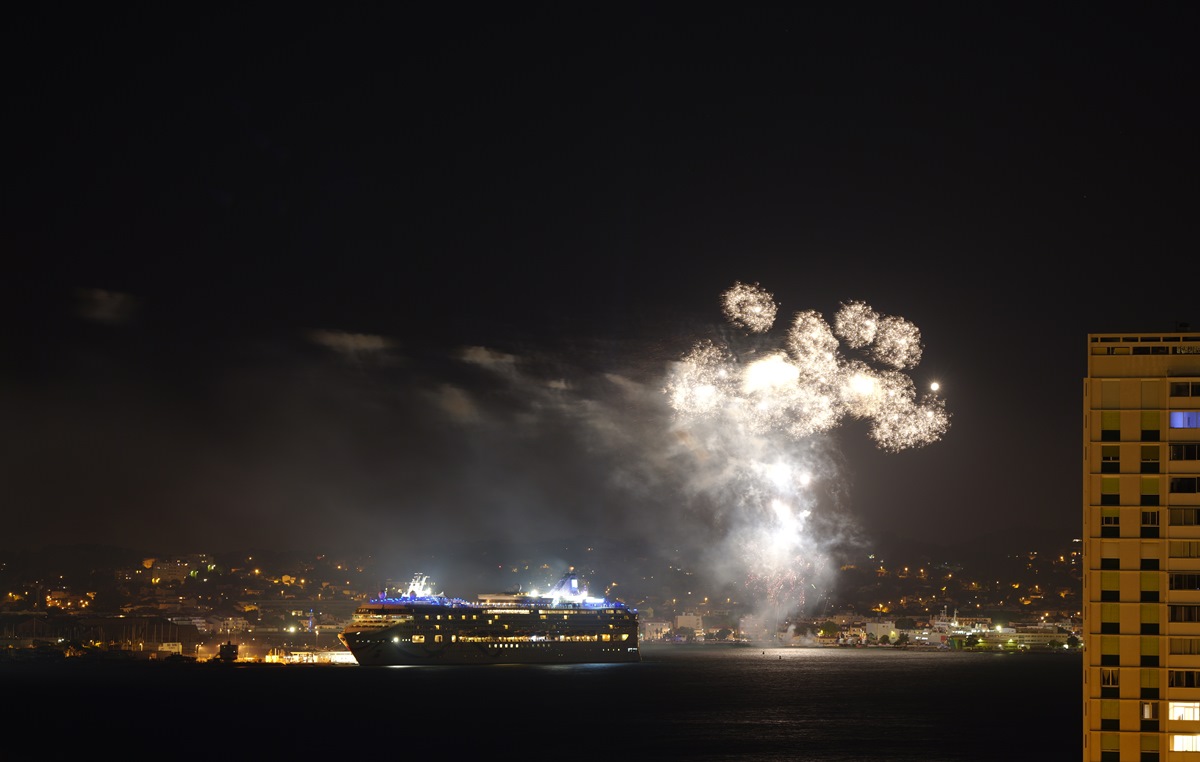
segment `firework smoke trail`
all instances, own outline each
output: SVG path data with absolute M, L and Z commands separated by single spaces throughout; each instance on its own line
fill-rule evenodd
M 912 379 L 902 371 L 917 366 L 923 351 L 918 328 L 904 318 L 882 315 L 861 301 L 842 302 L 831 325 L 818 311 L 797 311 L 780 346 L 764 346 L 760 338 L 745 360 L 733 347 L 707 340 L 697 343 L 675 367 L 664 390 L 676 415 L 681 440 L 686 441 L 711 475 L 701 489 L 729 508 L 727 551 L 741 563 L 741 574 L 754 593 L 765 597 L 774 609 L 804 602 L 806 584 L 823 560 L 821 528 L 812 523 L 816 500 L 807 487 L 827 469 L 818 438 L 848 418 L 867 420 L 869 435 L 878 448 L 893 453 L 939 440 L 950 424 L 943 400 L 932 393 L 919 397 Z M 751 334 L 767 334 L 774 325 L 778 309 L 772 295 L 757 285 L 737 283 L 721 296 L 724 315 L 732 325 Z

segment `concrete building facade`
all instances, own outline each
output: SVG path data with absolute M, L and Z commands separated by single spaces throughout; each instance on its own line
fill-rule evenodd
M 1083 762 L 1170 762 L 1200 759 L 1200 333 L 1180 332 L 1087 335 L 1087 371 L 1083 391 L 1083 501 L 1084 573 Z

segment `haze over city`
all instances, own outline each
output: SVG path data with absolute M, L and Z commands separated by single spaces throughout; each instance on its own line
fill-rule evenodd
M 251 548 L 363 548 L 397 556 L 466 541 L 633 540 L 781 585 L 835 545 L 866 546 L 884 537 L 952 546 L 999 534 L 1051 546 L 1079 531 L 1081 392 L 1087 332 L 1173 330 L 1198 323 L 1195 284 L 1164 281 L 1158 264 L 1194 258 L 1197 153 L 1191 6 L 866 6 L 824 10 L 759 6 L 711 15 L 656 6 L 518 6 L 465 12 L 357 9 L 301 18 L 264 8 L 184 18 L 173 8 L 21 9 L 6 56 L 11 117 L 4 344 L 0 364 L 6 550 L 93 541 L 170 552 Z M 798 359 L 806 345 L 837 355 L 822 382 L 868 367 L 937 423 L 905 439 L 881 433 L 872 408 L 841 407 L 845 395 L 789 397 L 766 427 L 727 420 L 718 437 L 679 388 L 679 376 L 706 346 L 740 371 L 774 355 L 797 380 L 820 375 Z M 872 337 L 839 330 L 837 316 L 848 307 L 902 331 L 909 355 L 872 352 Z M 776 312 L 764 329 L 730 313 L 729 291 L 742 287 Z M 797 317 L 839 346 L 788 340 Z M 786 513 L 763 490 L 788 465 Z M 777 534 L 787 536 L 778 567 L 769 563 Z M 738 405 L 764 401 L 742 383 Z

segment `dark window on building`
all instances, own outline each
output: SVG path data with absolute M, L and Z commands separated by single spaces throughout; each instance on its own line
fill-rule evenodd
M 1103 602 L 1119 602 L 1119 591 L 1113 590 L 1101 590 L 1100 599 Z
M 1101 666 L 1119 666 L 1119 655 L 1115 654 L 1101 654 L 1100 661 Z
M 1115 719 L 1101 719 L 1101 730 L 1111 731 L 1115 731 L 1119 730 L 1119 720 Z
M 1160 567 L 1159 559 L 1155 558 L 1142 558 L 1140 566 L 1140 570 L 1158 570 Z
M 1141 499 L 1140 506 L 1158 506 L 1160 503 L 1160 496 L 1155 494 L 1142 494 Z
M 1140 602 L 1145 603 L 1154 603 L 1159 602 L 1159 592 L 1155 590 L 1154 591 L 1142 590 L 1140 597 Z
M 1120 473 L 1120 447 L 1115 445 L 1104 445 L 1101 450 L 1101 473 Z
M 1200 525 L 1200 508 L 1180 507 L 1182 508 L 1171 508 L 1169 518 L 1170 524 L 1174 526 L 1195 526 Z
M 1170 396 L 1177 397 L 1200 397 L 1200 382 L 1172 382 L 1170 385 Z
M 1169 458 L 1174 461 L 1177 460 L 1200 460 L 1200 444 L 1171 444 Z
M 1174 477 L 1170 479 L 1170 493 L 1195 493 L 1198 491 L 1197 486 L 1199 481 L 1197 477 Z
M 1200 687 L 1200 671 L 1194 670 L 1168 670 L 1168 687 L 1191 688 L 1195 688 Z
M 1156 655 L 1144 655 L 1140 657 L 1140 667 L 1155 667 L 1159 666 L 1159 657 Z
M 1143 429 L 1141 432 L 1141 441 L 1146 442 L 1156 442 L 1160 441 L 1160 431 L 1156 429 Z
M 1191 623 L 1200 622 L 1200 605 L 1194 604 L 1176 604 L 1168 607 L 1169 617 L 1169 622 Z
M 1159 634 L 1159 623 L 1142 623 L 1140 629 L 1140 634 L 1145 635 L 1155 635 Z M 1113 634 L 1117 632 L 1108 633 L 1103 630 L 1104 625 L 1102 623 L 1101 628 L 1101 632 L 1104 634 Z
M 1119 559 L 1113 558 L 1101 558 L 1100 563 L 1100 570 L 1119 570 Z
M 1101 506 L 1116 506 L 1120 504 L 1120 496 L 1117 494 L 1102 494 L 1100 502 Z
M 1200 573 L 1174 573 L 1169 575 L 1169 589 L 1174 590 L 1200 590 Z
M 1155 511 L 1141 513 L 1141 524 L 1142 522 L 1141 535 L 1142 538 L 1155 538 L 1159 537 L 1159 527 L 1160 521 L 1159 512 Z
M 1120 430 L 1105 429 L 1101 431 L 1101 441 L 1107 442 L 1120 441 Z

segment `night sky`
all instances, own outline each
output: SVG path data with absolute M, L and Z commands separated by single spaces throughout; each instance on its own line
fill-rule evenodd
M 255 548 L 431 550 L 463 540 L 635 540 L 663 548 L 723 552 L 744 522 L 745 481 L 680 444 L 690 437 L 663 393 L 672 368 L 699 340 L 721 341 L 761 357 L 767 337 L 747 337 L 722 314 L 721 295 L 735 283 L 758 284 L 779 304 L 778 334 L 801 309 L 831 316 L 851 299 L 919 327 L 924 356 L 908 373 L 919 390 L 938 380 L 951 427 L 937 442 L 895 453 L 879 450 L 856 419 L 805 441 L 770 439 L 765 448 L 821 468 L 812 533 L 865 547 L 878 537 L 922 538 L 951 545 L 1005 531 L 1047 548 L 1070 540 L 1080 527 L 1080 429 L 1087 332 L 1200 329 L 1197 290 L 1196 12 L 1193 4 L 838 4 L 838 9 L 737 5 L 718 11 L 645 3 L 434 5 L 439 11 L 359 4 L 349 7 L 124 5 L 89 9 L 45 2 L 11 13 L 5 36 L 5 327 L 0 355 L 0 484 L 4 510 L 0 549 L 93 541 L 170 552 Z

